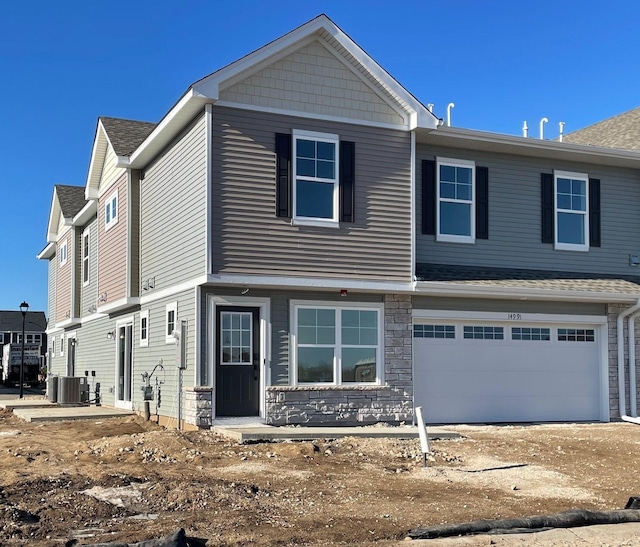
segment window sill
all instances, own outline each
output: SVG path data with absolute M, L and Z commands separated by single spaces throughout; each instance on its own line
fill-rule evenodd
M 297 226 L 306 226 L 327 228 L 336 229 L 340 228 L 339 222 L 331 220 L 315 219 L 297 218 L 293 218 L 290 225 Z
M 553 246 L 555 250 L 565 251 L 582 252 L 589 252 L 589 246 L 587 245 L 568 244 L 562 243 L 557 243 Z
M 475 237 L 467 236 L 461 236 L 442 234 L 438 234 L 435 241 L 440 242 L 460 243 L 469 244 L 475 244 Z
M 116 225 L 117 225 L 117 220 L 115 221 L 113 221 L 108 224 L 105 224 L 105 232 L 109 231 L 112 228 Z

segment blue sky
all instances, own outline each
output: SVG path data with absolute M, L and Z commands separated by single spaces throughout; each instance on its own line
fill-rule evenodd
M 545 116 L 550 120 L 544 135 L 555 138 L 560 120 L 566 122 L 566 133 L 639 106 L 640 2 L 615 0 L 607 3 L 587 0 L 484 1 L 458 0 L 387 1 L 369 0 L 311 1 L 117 0 L 98 2 L 86 0 L 4 2 L 0 14 L 0 159 L 0 231 L 5 255 L 0 260 L 0 309 L 15 309 L 26 299 L 34 310 L 46 310 L 47 265 L 34 257 L 46 244 L 46 229 L 54 184 L 85 185 L 97 117 L 103 115 L 157 122 L 193 82 L 324 12 L 423 103 L 434 103 L 437 116 L 445 117 L 447 103 L 455 102 L 451 125 L 519 135 L 526 119 L 532 136 L 538 136 L 539 120 Z

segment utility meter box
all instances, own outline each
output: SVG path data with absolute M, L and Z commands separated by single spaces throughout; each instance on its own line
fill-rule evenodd
M 143 386 L 143 400 L 145 401 L 149 401 L 153 400 L 153 387 L 151 386 Z

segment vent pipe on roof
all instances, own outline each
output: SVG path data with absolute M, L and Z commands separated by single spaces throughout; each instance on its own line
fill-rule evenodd
M 540 132 L 539 136 L 540 140 L 543 140 L 544 138 L 544 124 L 549 122 L 548 118 L 544 117 L 540 120 Z
M 433 113 L 434 103 L 429 103 L 428 102 L 427 107 L 429 111 L 429 112 Z
M 523 127 L 522 129 L 524 138 L 528 138 L 528 128 L 527 121 L 524 121 Z
M 451 109 L 455 107 L 455 104 L 452 102 L 447 105 L 447 126 L 451 126 Z
M 562 122 L 559 122 L 559 142 L 563 142 L 563 135 L 565 123 L 565 122 L 560 121 Z

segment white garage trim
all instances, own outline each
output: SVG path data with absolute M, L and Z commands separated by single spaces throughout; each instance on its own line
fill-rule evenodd
M 482 321 L 497 321 L 513 323 L 540 322 L 556 324 L 561 323 L 565 323 L 599 325 L 607 325 L 607 316 L 581 315 L 567 315 L 559 314 L 555 315 L 532 313 L 523 313 L 517 312 L 517 307 L 514 307 L 514 312 L 479 312 L 447 310 L 431 310 L 413 309 L 413 318 L 417 320 L 426 319 L 449 319 L 459 321 L 471 320 Z
M 504 327 L 504 336 L 506 341 L 511 340 L 511 327 L 525 327 L 543 323 L 551 329 L 551 335 L 557 339 L 558 328 L 585 328 L 587 325 L 596 331 L 597 354 L 600 390 L 598 404 L 600 420 L 607 423 L 610 419 L 609 388 L 608 335 L 607 317 L 598 315 L 572 315 L 534 314 L 515 312 L 479 312 L 448 310 L 413 310 L 413 324 L 455 324 L 456 332 L 456 339 L 447 342 L 453 344 L 463 344 L 462 333 L 462 327 L 465 322 L 473 324 L 481 322 L 485 325 L 494 325 Z M 415 404 L 419 380 L 416 376 L 416 368 L 418 353 L 415 346 L 416 340 L 412 331 L 412 338 L 414 345 L 413 377 L 414 381 L 414 404 Z M 596 372 L 594 367 L 594 377 Z

